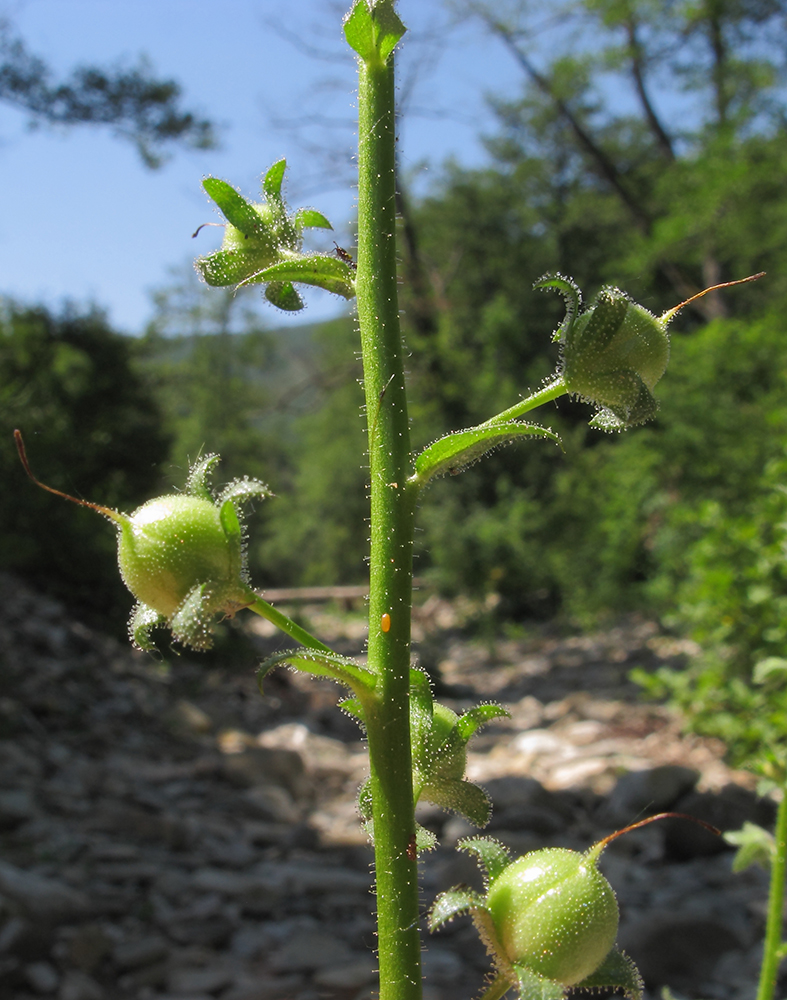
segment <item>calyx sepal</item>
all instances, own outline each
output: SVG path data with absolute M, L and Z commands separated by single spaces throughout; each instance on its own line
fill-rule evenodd
M 227 221 L 221 249 L 196 259 L 195 267 L 206 283 L 213 286 L 263 284 L 267 300 L 284 311 L 298 311 L 305 305 L 293 282 L 317 286 L 348 298 L 354 297 L 354 273 L 346 262 L 325 254 L 306 254 L 302 252 L 304 228 L 332 228 L 325 216 L 312 208 L 301 208 L 290 216 L 282 195 L 282 184 L 287 162 L 283 159 L 273 164 L 263 177 L 261 203 L 248 202 L 229 182 L 213 177 L 205 178 L 202 186 L 219 208 Z

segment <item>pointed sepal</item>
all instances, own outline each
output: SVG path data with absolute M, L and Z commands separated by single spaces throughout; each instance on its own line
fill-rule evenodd
M 279 309 L 290 312 L 299 311 L 304 308 L 304 302 L 300 295 L 291 282 L 276 281 L 268 284 L 264 293 L 266 299 Z M 263 272 L 257 272 L 250 281 L 263 282 L 267 280 L 263 276 Z
M 218 206 L 229 223 L 242 233 L 247 238 L 258 236 L 264 232 L 265 226 L 263 219 L 255 207 L 250 203 L 231 185 L 227 182 L 215 177 L 208 177 L 203 182 L 203 187 L 206 192 Z
M 539 975 L 520 963 L 513 963 L 513 968 L 520 1000 L 562 1000 L 567 991 L 565 986 L 561 983 Z
M 554 333 L 552 337 L 553 342 L 564 342 L 567 333 L 571 328 L 580 311 L 582 303 L 582 295 L 578 285 L 571 279 L 559 274 L 546 274 L 534 283 L 533 288 L 543 290 L 554 288 L 562 295 L 566 308 L 566 314 L 563 321 Z
M 185 492 L 205 500 L 212 501 L 212 496 L 208 484 L 208 478 L 213 469 L 220 461 L 220 455 L 210 453 L 200 457 L 190 468 L 185 487 Z
M 295 226 L 300 230 L 307 228 L 320 228 L 333 230 L 333 227 L 329 221 L 323 214 L 316 210 L 308 208 L 301 208 L 295 213 L 294 220 Z
M 467 429 L 449 434 L 430 445 L 417 457 L 414 481 L 420 486 L 424 486 L 433 478 L 448 474 L 456 474 L 493 450 L 520 439 L 538 437 L 550 439 L 560 444 L 560 437 L 549 429 L 539 425 L 512 421 Z
M 626 955 L 617 948 L 613 948 L 599 967 L 590 975 L 576 985 L 575 989 L 600 990 L 612 990 L 621 991 L 628 1000 L 641 1000 L 644 988 L 642 978 L 634 962 Z
M 263 499 L 273 495 L 269 487 L 259 480 L 247 477 L 234 480 L 226 485 L 217 498 L 217 504 L 222 505 L 229 501 L 237 508 L 244 502 L 254 499 Z
M 433 781 L 427 781 L 423 786 L 420 797 L 443 809 L 454 811 L 465 818 L 476 827 L 481 828 L 485 827 L 491 818 L 492 804 L 487 794 L 480 786 L 463 779 L 444 779 Z
M 457 731 L 460 737 L 466 744 L 480 728 L 497 718 L 511 718 L 510 713 L 500 705 L 489 703 L 476 706 L 463 713 L 457 721 Z
M 486 905 L 483 895 L 465 886 L 458 886 L 438 895 L 429 912 L 428 919 L 428 927 L 432 932 L 458 916 L 466 914 L 478 909 L 485 909 Z
M 493 838 L 480 836 L 461 840 L 457 844 L 457 849 L 475 855 L 483 869 L 487 885 L 495 880 L 500 873 L 513 862 L 508 849 L 500 842 Z
M 212 644 L 212 621 L 216 603 L 215 597 L 208 584 L 199 584 L 191 590 L 168 623 L 174 638 L 179 642 L 196 650 L 207 650 Z
M 355 275 L 351 267 L 344 261 L 332 256 L 315 254 L 290 260 L 282 261 L 265 269 L 257 277 L 264 281 L 293 281 L 318 287 L 348 299 L 355 297 Z
M 166 623 L 165 617 L 141 602 L 137 602 L 132 611 L 128 627 L 130 640 L 135 647 L 144 651 L 152 651 L 156 648 L 150 637 L 152 629 Z

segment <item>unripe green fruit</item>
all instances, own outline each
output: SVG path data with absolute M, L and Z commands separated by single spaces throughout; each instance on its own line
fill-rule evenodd
M 233 583 L 233 550 L 221 522 L 219 509 L 215 504 L 197 497 L 185 495 L 171 495 L 148 501 L 121 524 L 118 553 L 119 567 L 125 584 L 138 600 L 165 617 L 170 618 L 195 586 L 204 583 L 221 586 Z
M 582 981 L 599 967 L 613 947 L 618 927 L 619 915 L 614 893 L 609 883 L 597 869 L 595 857 L 562 848 L 550 848 L 529 853 L 507 866 L 489 887 L 486 903 L 508 961 L 522 964 L 539 975 L 570 987 Z

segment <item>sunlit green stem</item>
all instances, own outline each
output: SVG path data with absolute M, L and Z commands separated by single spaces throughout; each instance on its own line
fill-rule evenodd
M 321 642 L 304 629 L 253 592 L 250 590 L 248 609 L 269 621 L 298 642 L 309 648 L 326 652 L 333 652 L 330 648 Z
M 787 787 L 782 790 L 782 797 L 778 808 L 775 835 L 775 849 L 771 867 L 769 899 L 763 959 L 756 1000 L 773 1000 L 780 962 L 785 953 L 782 938 L 783 911 L 785 891 L 785 877 L 787 854 Z
M 486 421 L 478 426 L 483 427 L 513 420 L 538 407 L 567 393 L 568 391 L 562 378 L 558 378 L 537 392 Z
M 371 536 L 368 659 L 380 678 L 373 704 L 366 709 L 374 826 L 380 1000 L 421 1000 L 419 915 L 409 716 L 410 626 L 412 591 L 412 552 L 416 491 L 408 482 L 412 470 L 397 291 L 395 231 L 395 129 L 393 57 L 384 62 L 359 60 L 359 154 L 357 304 L 361 336 L 369 445 Z

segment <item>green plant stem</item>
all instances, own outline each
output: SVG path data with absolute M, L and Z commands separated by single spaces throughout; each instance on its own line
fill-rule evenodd
M 359 60 L 359 157 L 357 303 L 363 358 L 370 470 L 371 535 L 368 658 L 381 680 L 366 713 L 373 806 L 380 984 L 380 1000 L 419 1000 L 421 994 L 420 943 L 409 715 L 410 627 L 412 591 L 412 551 L 416 490 L 407 483 L 412 470 L 397 291 L 395 239 L 395 130 L 393 57 L 386 62 Z M 390 629 L 386 632 L 381 628 L 382 615 L 390 615 Z
M 252 591 L 249 591 L 249 598 L 250 602 L 247 606 L 248 610 L 271 622 L 288 635 L 306 647 L 324 652 L 333 652 L 330 648 L 321 642 L 304 629 Z
M 567 393 L 568 392 L 562 377 L 551 382 L 546 386 L 532 395 L 477 426 L 484 427 L 513 420 L 538 407 Z
M 492 982 L 487 989 L 478 1000 L 500 1000 L 512 987 L 512 983 L 504 976 L 498 975 Z
M 785 890 L 785 879 L 787 852 L 787 788 L 784 787 L 778 809 L 775 833 L 775 849 L 771 869 L 768 910 L 763 958 L 757 995 L 757 1000 L 773 1000 L 780 962 L 783 955 L 782 930 L 782 918 Z

